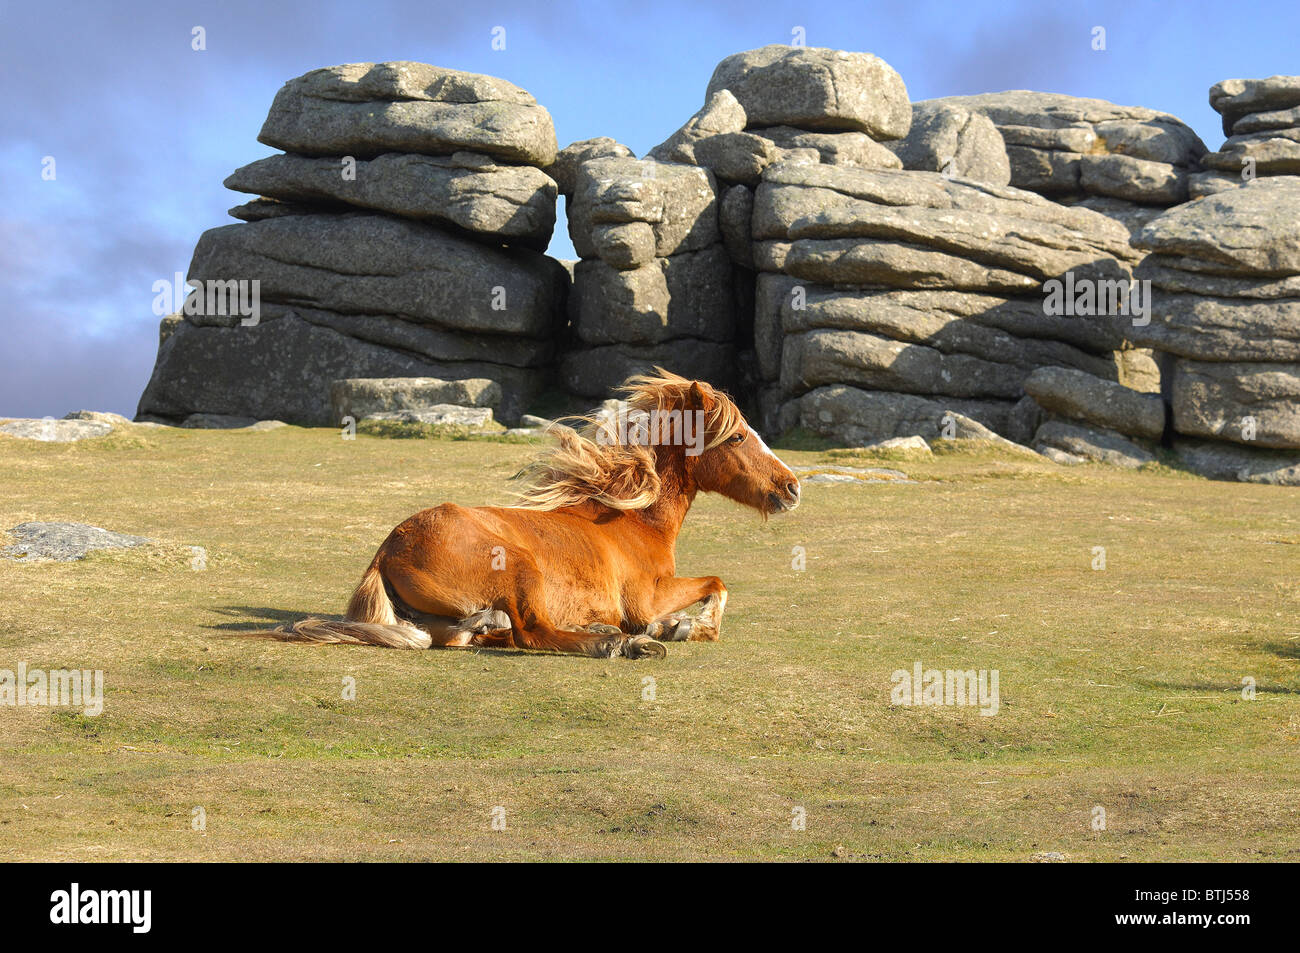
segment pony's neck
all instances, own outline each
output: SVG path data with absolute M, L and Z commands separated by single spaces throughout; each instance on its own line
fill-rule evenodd
M 674 543 L 698 490 L 687 469 L 684 447 L 675 445 L 660 445 L 655 448 L 656 456 L 656 470 L 660 477 L 661 489 L 654 503 L 638 512 L 643 521 L 664 533 L 669 543 Z

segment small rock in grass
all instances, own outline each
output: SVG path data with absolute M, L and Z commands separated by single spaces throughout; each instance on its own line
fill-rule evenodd
M 113 430 L 112 425 L 105 422 L 76 419 L 55 420 L 51 417 L 41 419 L 14 419 L 0 425 L 0 432 L 15 437 L 43 442 L 51 442 L 64 443 L 105 436 Z
M 922 437 L 918 435 L 889 438 L 866 444 L 862 449 L 870 451 L 896 451 L 912 453 L 919 453 L 925 456 L 931 456 L 932 452 L 929 443 Z
M 132 548 L 151 543 L 147 538 L 117 533 L 86 524 L 55 522 L 25 522 L 10 529 L 9 534 L 17 541 L 0 550 L 0 557 L 20 561 L 50 560 L 64 562 L 82 559 L 93 550 Z
M 827 465 L 825 466 L 799 466 L 792 468 L 803 484 L 840 483 L 872 484 L 881 483 L 916 483 L 901 471 L 887 468 L 869 468 Z
M 1088 462 L 1087 458 L 1052 447 L 1044 445 L 1040 451 L 1042 456 L 1060 465 L 1067 466 L 1073 466 L 1082 464 Z

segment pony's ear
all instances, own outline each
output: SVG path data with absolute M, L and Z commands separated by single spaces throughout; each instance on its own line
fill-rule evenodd
M 690 386 L 687 396 L 687 405 L 688 409 L 707 409 L 709 404 L 709 400 L 699 381 L 693 381 Z

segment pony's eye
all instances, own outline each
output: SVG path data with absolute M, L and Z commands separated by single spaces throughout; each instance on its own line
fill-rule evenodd
M 730 438 L 730 443 L 736 445 L 741 444 L 745 439 L 747 435 L 743 432 L 739 432 Z

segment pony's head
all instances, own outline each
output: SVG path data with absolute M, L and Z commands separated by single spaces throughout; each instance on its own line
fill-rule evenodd
M 631 377 L 622 388 L 631 408 L 647 415 L 652 443 L 682 444 L 687 476 L 699 490 L 718 493 L 768 515 L 793 509 L 799 502 L 800 484 L 794 473 L 771 451 L 728 396 L 704 382 L 686 379 L 656 367 L 653 374 Z

